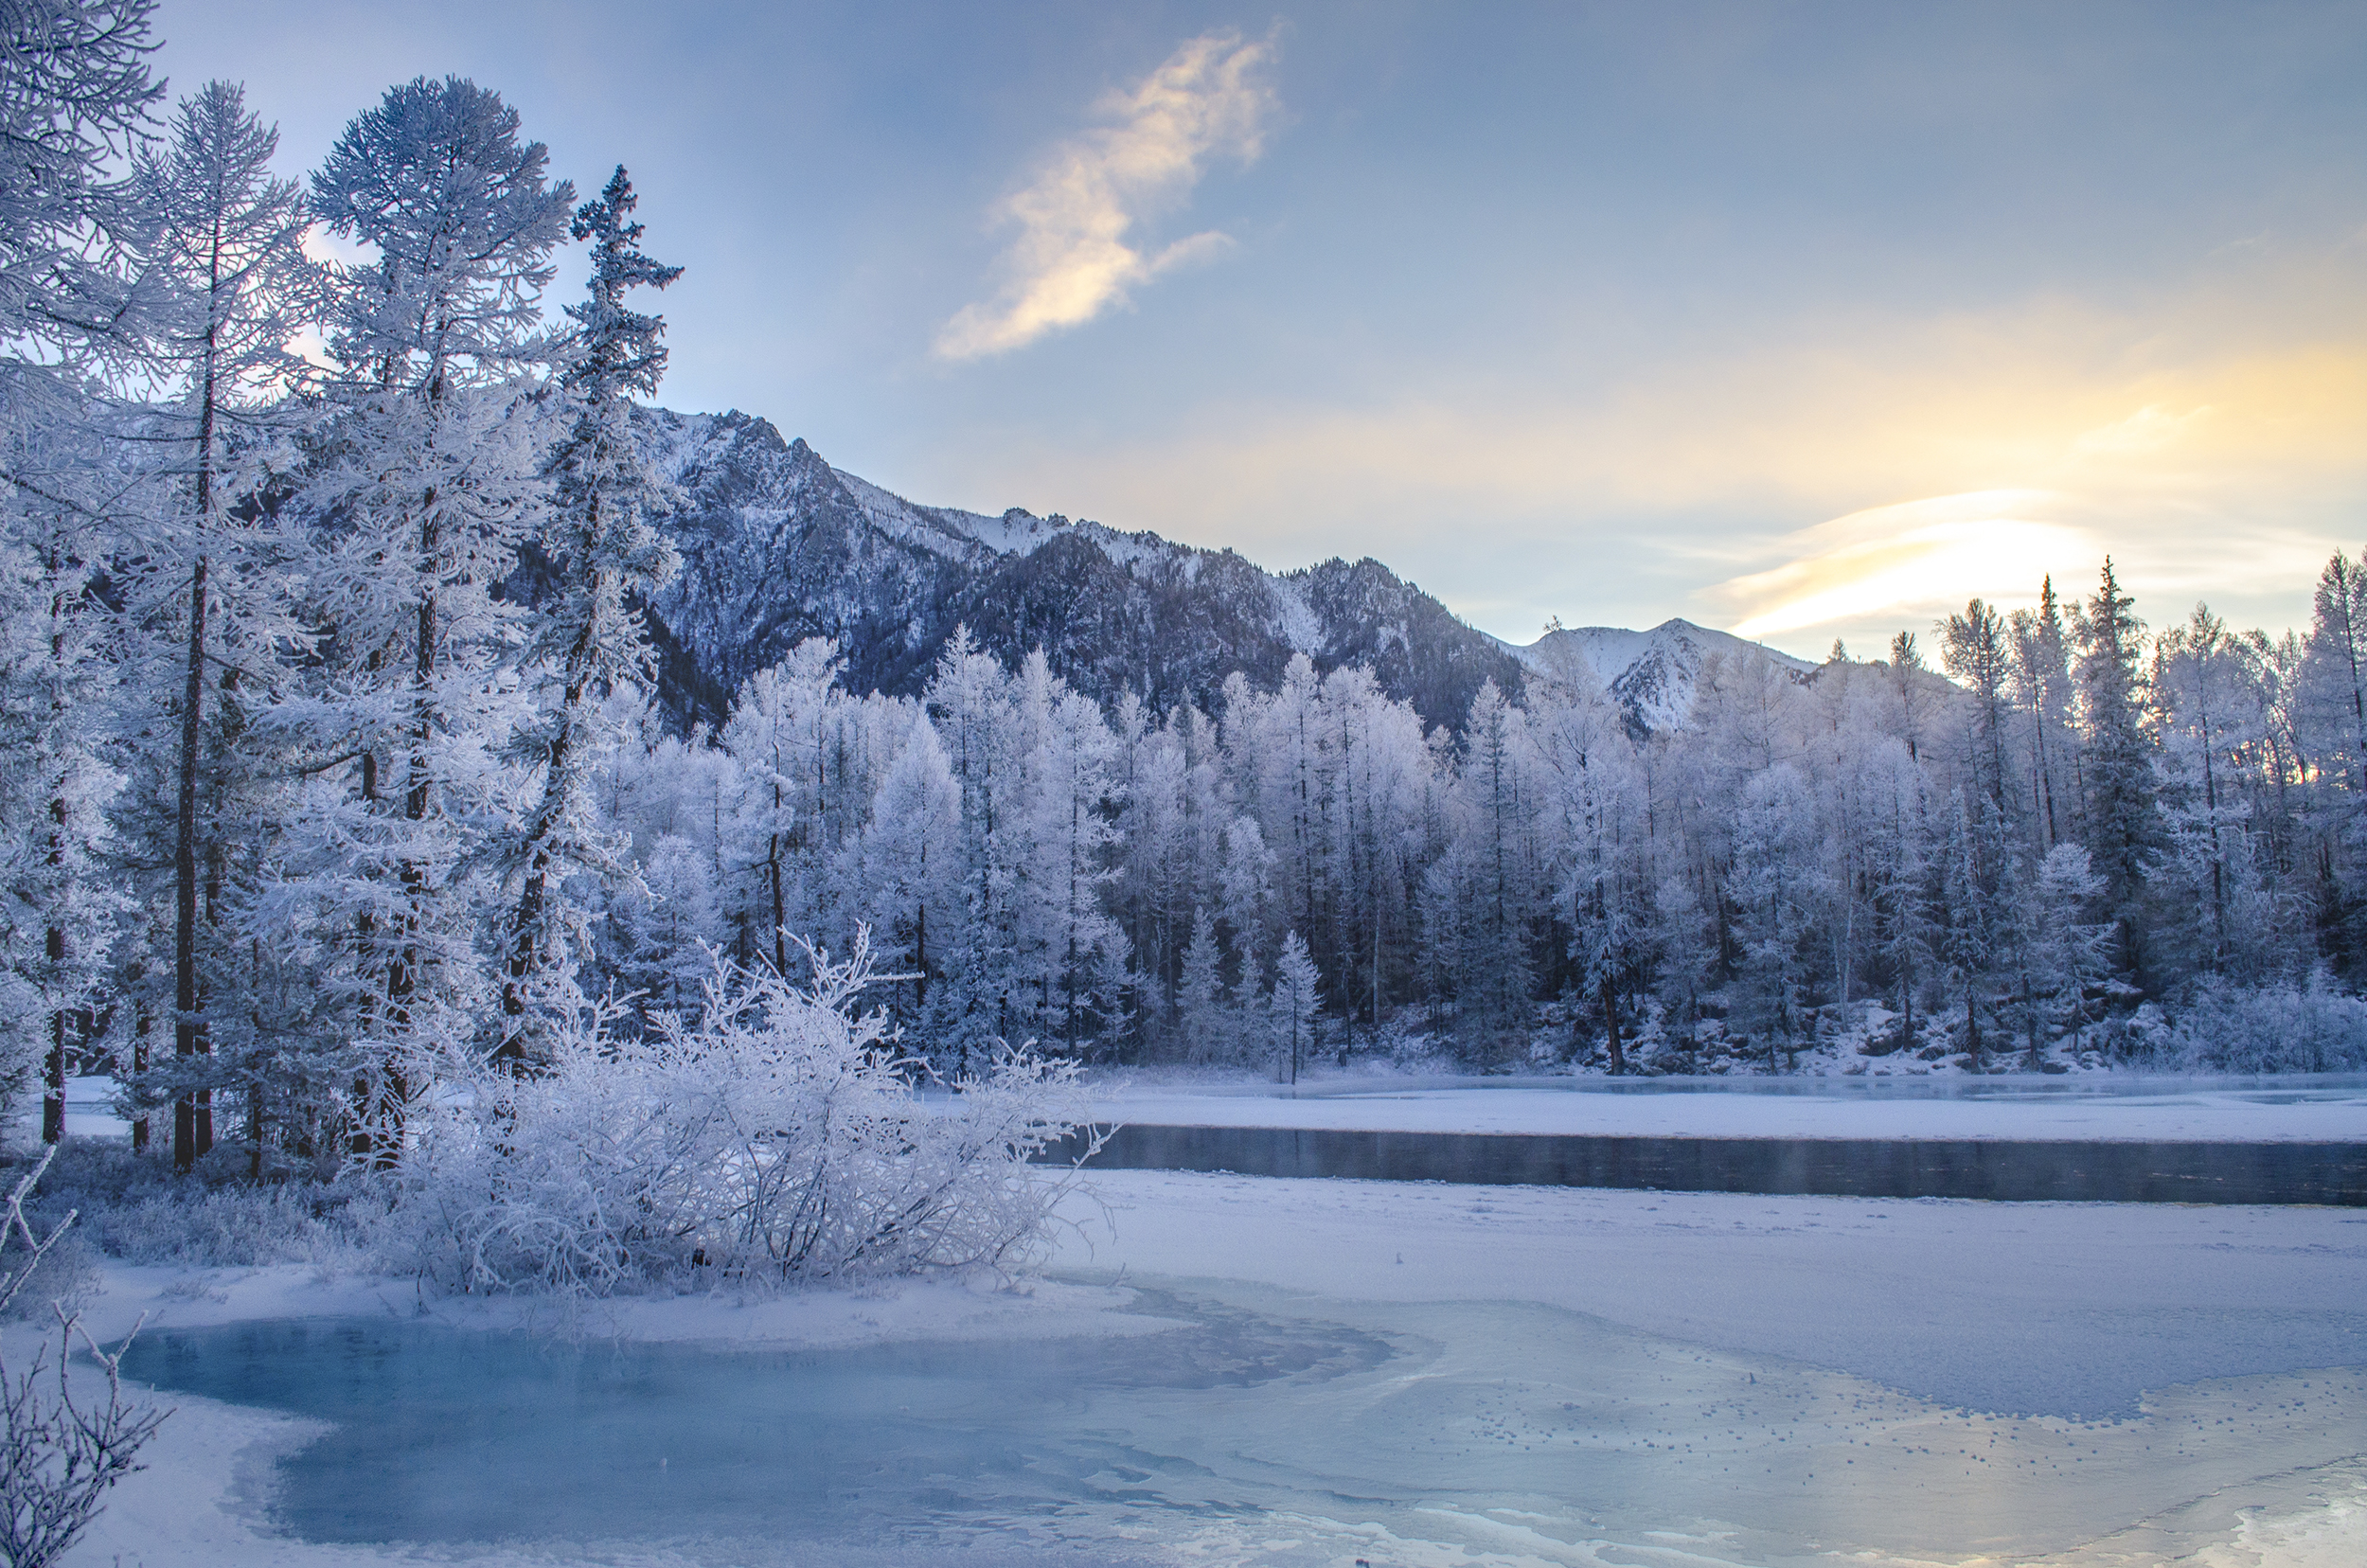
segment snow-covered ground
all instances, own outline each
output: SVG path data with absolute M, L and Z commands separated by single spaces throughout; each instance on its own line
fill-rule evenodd
M 1199 1302 L 1207 1311 L 1327 1324 L 1387 1342 L 1395 1355 L 1370 1373 L 1235 1389 L 1080 1391 L 1049 1417 L 1044 1439 L 1167 1457 L 1127 1484 L 1125 1505 L 1021 1519 L 957 1552 L 785 1553 L 779 1560 L 1399 1565 L 1810 1561 L 2160 1562 L 2325 1568 L 2367 1559 L 2367 1213 L 2341 1210 L 1898 1202 L 1271 1180 L 1159 1172 L 1105 1172 L 1072 1202 L 1076 1229 L 1029 1294 L 940 1282 L 748 1305 L 713 1297 L 629 1305 L 587 1327 L 600 1333 L 739 1347 L 1100 1337 L 1158 1331 L 1141 1301 Z M 125 1484 L 73 1561 L 143 1568 L 234 1562 L 316 1568 L 420 1559 L 409 1548 L 309 1544 L 270 1533 L 271 1464 L 318 1432 L 317 1423 L 183 1397 L 144 1473 Z M 422 1299 L 414 1288 L 296 1267 L 198 1276 L 111 1268 L 92 1320 L 110 1330 L 149 1310 L 153 1331 L 289 1315 L 434 1317 L 471 1327 L 517 1322 L 517 1309 Z M 438 1562 L 710 1561 L 625 1543 L 428 1549 Z
M 1123 1083 L 1097 1088 L 1094 1113 L 1104 1120 L 1147 1125 L 1305 1128 L 1392 1131 L 1445 1131 L 1729 1137 L 2367 1142 L 2367 1078 L 2353 1075 L 2284 1080 L 2178 1080 L 2133 1076 L 2072 1079 L 2043 1078 L 1909 1080 L 1774 1078 L 1754 1081 L 1599 1078 L 1380 1080 L 1346 1078 L 1304 1085 Z

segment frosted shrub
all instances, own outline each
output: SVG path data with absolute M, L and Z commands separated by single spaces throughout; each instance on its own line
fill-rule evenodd
M 2367 1068 L 2367 1000 L 2343 992 L 2314 975 L 2307 986 L 2276 985 L 2256 989 L 2241 989 L 2217 983 L 2205 984 L 2171 1025 L 2156 1036 L 2151 1063 L 2170 1069 L 2230 1072 L 2330 1072 Z
M 134 1263 L 206 1267 L 250 1267 L 291 1262 L 321 1262 L 336 1251 L 341 1242 L 335 1226 L 321 1214 L 311 1191 L 303 1186 L 227 1187 L 146 1198 L 98 1213 L 96 1221 L 106 1252 Z
M 488 1067 L 433 1117 L 388 1221 L 421 1271 L 453 1289 L 592 1295 L 703 1281 L 761 1285 L 1020 1264 L 1044 1238 L 1063 1183 L 1028 1165 L 1028 1157 L 1076 1125 L 1074 1069 L 1023 1049 L 1003 1049 L 940 1099 L 922 1098 L 879 1012 L 858 1013 L 854 1000 L 873 977 L 867 940 L 845 964 L 813 953 L 810 987 L 714 957 L 695 1021 L 664 1014 L 644 1039 L 611 1034 L 604 1009 L 561 1034 L 547 1068 L 515 1079 Z

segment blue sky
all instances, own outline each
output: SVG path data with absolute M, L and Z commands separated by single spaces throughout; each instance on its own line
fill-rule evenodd
M 1498 635 L 1527 641 L 1544 620 L 1644 625 L 1679 614 L 1814 655 L 1841 634 L 1859 651 L 1977 593 L 2024 602 L 2045 570 L 2085 589 L 2109 549 L 2156 625 L 2181 618 L 2198 596 L 2238 624 L 2300 624 L 2324 554 L 2367 538 L 2367 8 L 2348 5 L 1290 5 L 640 6 L 164 0 L 162 65 L 183 88 L 218 74 L 243 80 L 297 173 L 390 81 L 449 70 L 503 91 L 579 187 L 632 168 L 654 253 L 689 268 L 670 294 L 669 406 L 760 412 L 845 468 L 921 501 L 1088 516 L 1290 565 L 1374 554 Z

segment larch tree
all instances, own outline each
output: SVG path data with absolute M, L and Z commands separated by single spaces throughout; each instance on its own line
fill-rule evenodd
M 302 251 L 310 219 L 298 185 L 271 175 L 278 135 L 246 109 L 241 87 L 216 80 L 176 105 L 165 140 L 138 159 L 134 187 L 149 218 L 136 253 L 150 298 L 145 342 L 151 375 L 162 383 L 159 416 L 173 454 L 169 465 L 179 483 L 150 576 L 159 598 L 181 600 L 176 757 L 171 775 L 172 952 L 174 1050 L 185 1077 L 209 1046 L 200 983 L 200 870 L 215 837 L 210 814 L 224 792 L 205 787 L 209 686 L 230 698 L 244 656 L 262 655 L 289 630 L 266 580 L 276 543 L 254 493 L 271 469 L 254 464 L 258 443 L 293 429 L 301 412 L 291 400 L 306 367 L 291 346 L 317 303 L 322 274 Z M 185 1085 L 174 1100 L 174 1158 L 183 1168 L 212 1141 L 210 1091 Z M 135 1123 L 135 1142 L 145 1143 L 145 1119 Z
M 1320 1007 L 1319 972 L 1304 940 L 1294 929 L 1287 933 L 1277 959 L 1271 1000 L 1272 1038 L 1279 1052 L 1287 1059 L 1288 1081 L 1295 1085 L 1304 1062 L 1316 1045 L 1316 1022 Z
M 469 1042 L 485 1003 L 467 855 L 495 778 L 487 744 L 502 719 L 490 668 L 516 613 L 494 595 L 543 500 L 529 400 L 550 353 L 537 305 L 575 200 L 571 186 L 546 180 L 546 148 L 520 140 L 518 116 L 495 94 L 456 77 L 399 85 L 349 125 L 311 181 L 312 213 L 335 235 L 364 244 L 375 258 L 338 266 L 328 345 L 345 374 L 336 391 L 345 406 L 311 496 L 329 551 L 315 580 L 326 690 L 297 720 L 351 770 L 340 798 L 322 802 L 311 869 L 318 911 L 338 933 L 345 958 L 329 989 L 342 1014 L 329 1029 L 363 1047 L 353 1084 L 353 1152 L 383 1165 L 397 1159 L 420 1060 Z
M 10 1026 L 40 1034 L 35 1052 L 45 1059 L 43 1136 L 55 1143 L 62 1134 L 68 1041 L 80 1031 L 123 900 L 114 882 L 98 874 L 110 831 L 105 807 L 121 775 L 101 754 L 108 677 L 91 589 L 108 556 L 145 529 L 148 474 L 116 435 L 106 382 L 137 365 L 142 301 L 129 259 L 143 219 L 123 169 L 152 132 L 152 108 L 166 89 L 149 76 L 153 0 L 19 0 L 0 10 L 0 593 L 9 620 L 0 661 L 0 724 L 7 732 L 9 851 L 0 863 L 0 929 Z

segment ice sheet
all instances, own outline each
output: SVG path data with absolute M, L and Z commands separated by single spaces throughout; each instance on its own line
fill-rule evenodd
M 2187 1559 L 2302 1568 L 2358 1560 L 2367 1544 L 2367 1392 L 2356 1368 L 2367 1363 L 2367 1216 L 2340 1211 L 1886 1202 L 1284 1181 L 1129 1171 L 1095 1176 L 1073 1212 L 1099 1233 L 1063 1246 L 1059 1278 L 1028 1298 L 906 1286 L 825 1304 L 643 1303 L 616 1323 L 628 1338 L 856 1345 L 980 1335 L 1026 1340 L 1037 1303 L 1058 1332 L 1106 1335 L 1112 1276 L 1234 1311 L 1331 1326 L 1390 1344 L 1386 1363 L 1255 1385 L 1065 1389 L 1024 1422 L 1050 1468 L 1028 1486 L 964 1492 L 985 1473 L 943 1464 L 944 1486 L 974 1504 L 966 1541 L 893 1541 L 775 1559 L 831 1564 L 1039 1561 L 1307 1565 L 1790 1562 L 1861 1551 L 1870 1564 L 1998 1558 L 2080 1565 Z M 402 1550 L 277 1539 L 262 1504 L 273 1463 L 307 1428 L 187 1398 L 148 1472 L 128 1483 L 75 1561 L 346 1566 L 406 1556 Z M 407 1286 L 305 1280 L 297 1270 L 198 1280 L 115 1271 L 106 1310 L 162 1307 L 173 1322 L 238 1321 L 371 1299 L 380 1314 L 416 1315 Z M 435 1549 L 455 1561 L 717 1561 L 695 1541 L 621 1539 Z M 1070 1491 L 1051 1511 L 1017 1506 L 1057 1482 Z

